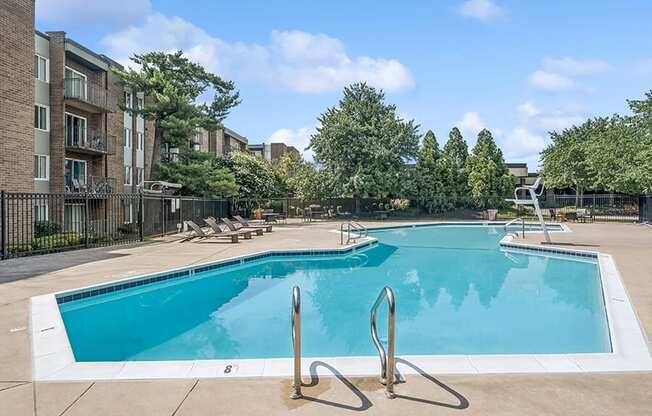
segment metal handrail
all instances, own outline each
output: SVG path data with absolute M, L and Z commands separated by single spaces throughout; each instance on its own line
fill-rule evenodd
M 395 358 L 394 354 L 395 350 L 395 301 L 394 294 L 391 288 L 386 286 L 381 291 L 371 309 L 370 319 L 371 333 L 372 340 L 379 354 L 381 363 L 381 373 L 380 382 L 386 386 L 386 396 L 389 398 L 395 398 L 393 387 L 395 379 L 394 373 L 395 365 Z M 386 297 L 388 305 L 388 330 L 387 353 L 381 343 L 378 336 L 376 324 L 377 309 Z
M 522 225 L 522 235 L 524 239 L 525 237 L 525 224 L 524 219 L 520 218 L 515 218 L 504 225 L 504 230 L 507 231 L 509 225 L 511 225 L 519 221 L 521 221 Z
M 352 240 L 356 240 L 360 238 L 364 238 L 368 237 L 368 232 L 367 228 L 362 225 L 358 223 L 353 221 L 349 221 L 348 223 L 341 223 L 340 227 L 341 245 L 349 244 Z M 344 228 L 346 225 L 347 237 L 346 243 L 344 243 Z M 357 233 L 357 237 L 351 238 L 351 232 Z
M 298 399 L 302 397 L 301 386 L 302 386 L 301 375 L 301 326 L 300 309 L 301 305 L 300 296 L 300 288 L 294 285 L 292 293 L 291 325 L 294 357 L 294 373 L 292 386 L 294 391 L 290 394 L 290 399 Z

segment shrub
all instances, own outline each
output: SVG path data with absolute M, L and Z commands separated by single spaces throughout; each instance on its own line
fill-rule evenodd
M 54 222 L 48 221 L 37 221 L 34 225 L 34 236 L 37 238 L 41 237 L 50 236 L 61 232 L 61 228 L 60 224 Z
M 45 250 L 81 245 L 83 242 L 83 238 L 82 234 L 75 232 L 66 232 L 43 237 L 36 238 L 32 240 L 31 244 L 34 250 Z

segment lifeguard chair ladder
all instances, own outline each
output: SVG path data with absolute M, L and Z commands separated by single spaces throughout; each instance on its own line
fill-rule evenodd
M 542 195 L 545 186 L 541 183 L 542 179 L 540 176 L 533 185 L 527 185 L 515 188 L 515 199 L 506 199 L 507 202 L 510 202 L 516 205 L 532 205 L 539 220 L 547 243 L 551 243 L 551 241 L 538 201 L 538 197 Z M 530 197 L 529 199 L 519 199 L 518 194 L 518 190 L 526 190 Z M 536 190 L 541 187 L 540 191 L 537 194 Z

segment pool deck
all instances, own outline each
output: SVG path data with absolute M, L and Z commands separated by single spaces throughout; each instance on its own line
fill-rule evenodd
M 347 378 L 327 376 L 335 370 L 325 365 L 317 367 L 319 378 L 303 389 L 307 399 L 294 401 L 287 398 L 290 380 L 281 378 L 160 380 L 108 382 L 33 383 L 29 331 L 29 299 L 34 296 L 260 251 L 268 249 L 332 248 L 339 246 L 339 236 L 331 231 L 339 224 L 323 222 L 307 224 L 293 223 L 275 228 L 272 234 L 235 245 L 223 242 L 179 243 L 170 237 L 133 247 L 88 250 L 0 262 L 0 415 L 145 415 L 285 414 L 290 413 L 327 415 L 350 413 L 383 414 L 564 414 L 591 414 L 648 415 L 652 406 L 652 372 L 588 374 L 478 375 L 406 376 L 407 383 L 396 386 L 399 399 L 387 400 L 376 378 Z M 551 234 L 559 247 L 598 251 L 613 255 L 643 328 L 647 334 L 652 334 L 652 227 L 630 224 L 570 224 L 572 232 Z M 542 235 L 526 234 L 525 243 L 536 244 L 542 240 Z M 389 220 L 381 223 L 366 223 L 369 227 L 393 225 Z

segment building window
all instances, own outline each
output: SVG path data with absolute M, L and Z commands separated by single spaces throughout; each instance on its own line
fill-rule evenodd
M 35 66 L 34 70 L 35 78 L 41 81 L 45 82 L 49 82 L 49 59 L 43 57 L 35 53 Z
M 34 128 L 44 131 L 49 131 L 49 106 L 35 105 L 35 117 Z
M 49 156 L 45 155 L 34 155 L 34 178 L 38 180 L 49 180 Z
M 143 150 L 144 148 L 144 134 L 140 132 L 138 132 L 137 135 L 137 150 Z
M 84 228 L 85 212 L 85 206 L 81 204 L 65 204 L 64 209 L 64 232 L 83 232 Z
M 133 203 L 130 201 L 123 201 L 122 206 L 123 204 L 123 214 L 124 222 L 125 224 L 129 224 L 133 222 Z
M 132 148 L 132 133 L 131 129 L 127 128 L 124 128 L 124 147 L 127 148 Z
M 83 147 L 86 142 L 87 133 L 86 129 L 87 121 L 85 118 L 69 113 L 65 113 L 65 131 L 66 145 L 68 146 Z
M 138 110 L 143 110 L 144 108 L 144 99 L 140 97 L 138 97 L 137 100 Z
M 139 187 L 143 185 L 144 179 L 144 168 L 141 168 L 137 167 L 136 169 L 135 167 L 136 175 L 136 185 Z
M 124 185 L 132 186 L 132 167 L 130 166 L 124 166 L 124 176 L 125 174 Z
M 66 96 L 84 100 L 86 100 L 87 94 L 87 77 L 82 73 L 74 70 L 68 67 L 65 67 L 65 92 Z
M 47 200 L 36 200 L 34 203 L 34 218 L 35 222 L 47 221 L 49 217 L 48 212 L 48 204 Z
M 129 92 L 125 91 L 124 94 L 124 104 L 125 108 L 132 108 L 132 94 Z
M 65 159 L 65 183 L 67 188 L 73 192 L 82 192 L 86 190 L 87 178 L 87 162 L 83 160 L 69 159 Z

